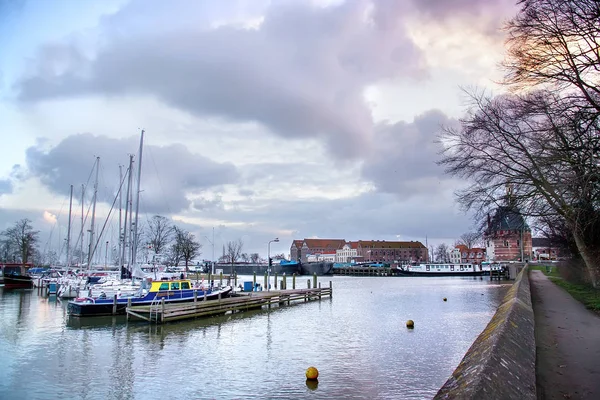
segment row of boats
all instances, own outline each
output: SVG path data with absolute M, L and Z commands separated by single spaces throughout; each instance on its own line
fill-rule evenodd
M 21 265 L 3 264 L 2 268 L 5 288 L 10 289 L 43 287 L 49 295 L 54 295 L 59 299 L 68 301 L 68 311 L 71 316 L 94 316 L 124 314 L 128 305 L 148 305 L 164 303 L 177 303 L 189 301 L 196 299 L 213 299 L 230 296 L 232 290 L 232 286 L 215 286 L 214 282 L 207 282 L 201 281 L 193 282 L 178 273 L 162 273 L 147 274 L 142 278 L 121 279 L 119 271 L 100 271 L 80 273 L 71 270 L 63 271 L 59 269 L 29 268 L 27 272 L 22 271 Z

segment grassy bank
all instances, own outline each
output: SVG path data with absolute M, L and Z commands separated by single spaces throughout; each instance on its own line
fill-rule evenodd
M 548 268 L 545 266 L 534 266 L 530 265 L 530 269 L 535 270 L 541 270 L 545 274 L 557 285 L 563 288 L 574 298 L 582 303 L 587 308 L 600 313 L 600 290 L 594 288 L 588 285 L 572 283 L 563 279 L 560 275 L 557 266 L 551 266 Z

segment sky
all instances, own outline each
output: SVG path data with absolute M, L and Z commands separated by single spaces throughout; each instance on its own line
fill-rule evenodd
M 89 0 L 1 0 L 0 9 L 0 231 L 27 217 L 40 232 L 40 249 L 63 253 L 67 234 L 70 185 L 74 185 L 72 236 L 81 230 L 81 185 L 86 184 L 83 205 L 88 230 L 96 157 L 100 157 L 96 226 L 105 227 L 100 243 L 117 244 L 118 204 L 111 210 L 119 185 L 119 165 L 125 170 L 131 153 L 137 156 L 141 129 L 145 131 L 141 173 L 139 218 L 143 225 L 154 215 L 163 215 L 195 234 L 203 246 L 201 258 L 217 257 L 227 241 L 242 239 L 245 252 L 266 255 L 269 240 L 281 239 L 270 245 L 271 253 L 288 254 L 293 238 L 343 238 L 349 240 L 416 240 L 433 245 L 453 242 L 476 225 L 471 216 L 455 203 L 454 192 L 464 183 L 448 175 L 436 164 L 441 146 L 436 139 L 442 128 L 455 126 L 468 107 L 465 88 L 502 92 L 500 63 L 504 56 L 503 23 L 517 12 L 514 0 L 171 0 Z

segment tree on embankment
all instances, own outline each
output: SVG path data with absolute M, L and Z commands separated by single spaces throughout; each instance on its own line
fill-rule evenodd
M 471 185 L 457 193 L 459 203 L 469 210 L 474 210 L 478 218 L 506 200 L 505 187 L 511 185 L 510 203 L 524 214 L 544 223 L 563 222 L 584 262 L 592 285 L 597 288 L 600 284 L 600 56 L 598 49 L 600 38 L 600 3 L 592 0 L 522 0 L 519 14 L 507 23 L 508 53 L 504 65 L 506 69 L 506 85 L 512 92 L 493 97 L 481 92 L 470 92 L 471 106 L 457 128 L 446 127 L 439 138 L 444 148 L 440 162 L 449 174 L 467 179 Z
M 22 219 L 13 224 L 15 225 L 2 232 L 1 232 L 3 252 L 2 257 L 5 261 L 18 261 L 25 264 L 33 258 L 37 251 L 36 247 L 38 240 L 39 231 L 34 230 L 29 219 Z

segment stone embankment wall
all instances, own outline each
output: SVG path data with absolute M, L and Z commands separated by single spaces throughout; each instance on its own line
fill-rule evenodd
M 436 395 L 435 399 L 536 399 L 535 363 L 536 359 L 534 329 L 534 320 L 528 275 L 528 268 L 523 268 L 519 274 L 515 282 L 506 295 L 497 311 L 485 329 L 474 342 L 457 368 Z

